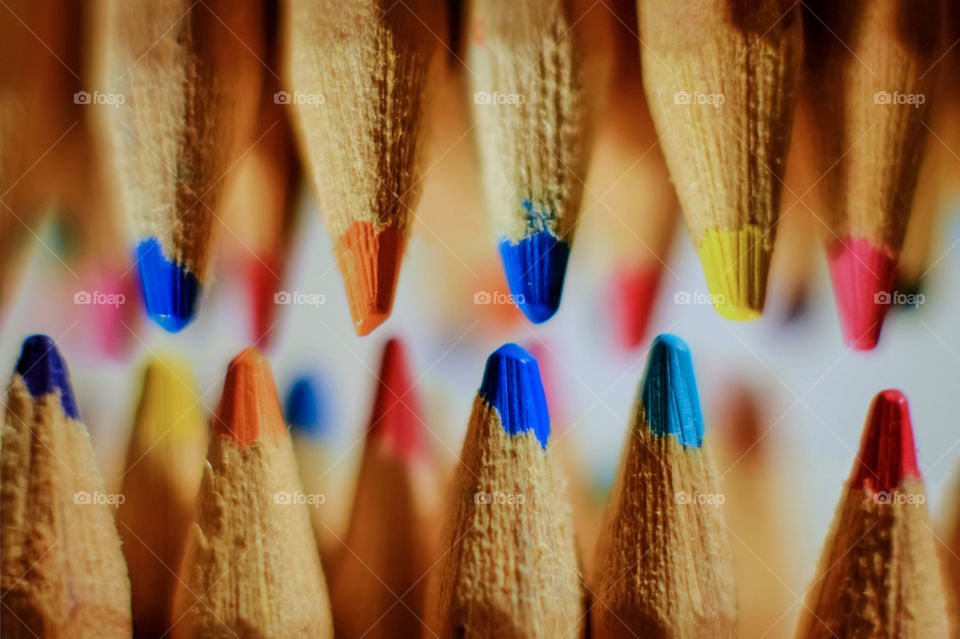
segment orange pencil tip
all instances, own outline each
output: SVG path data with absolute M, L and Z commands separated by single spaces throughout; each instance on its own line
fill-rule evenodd
M 229 364 L 222 396 L 213 425 L 215 431 L 230 438 L 241 448 L 249 446 L 266 435 L 277 436 L 284 432 L 285 428 L 271 368 L 268 360 L 254 347 L 249 347 L 236 356 Z
M 371 438 L 378 438 L 385 442 L 388 449 L 399 457 L 410 458 L 421 453 L 424 447 L 419 397 L 415 394 L 405 347 L 399 339 L 393 338 L 385 344 L 381 365 L 376 398 L 371 416 L 368 434 Z
M 394 225 L 385 226 L 378 233 L 372 224 L 365 222 L 355 222 L 336 240 L 335 251 L 342 274 L 356 333 L 360 336 L 369 334 L 390 316 L 401 262 L 406 241 L 403 232 Z

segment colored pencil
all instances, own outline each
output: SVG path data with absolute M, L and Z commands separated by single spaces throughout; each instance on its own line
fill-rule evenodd
M 368 426 L 349 527 L 344 542 L 346 549 L 331 576 L 331 600 L 337 637 L 350 638 L 418 637 L 421 633 L 426 581 L 432 551 L 428 508 L 433 504 L 429 497 L 437 490 L 430 472 L 430 456 L 418 398 L 403 343 L 392 338 L 385 346 L 378 380 L 376 397 Z
M 952 636 L 956 636 L 960 629 L 960 500 L 956 499 L 960 491 L 960 479 L 954 470 L 954 475 L 948 487 L 948 502 L 945 514 L 945 525 L 937 547 L 943 579 L 947 610 Z
M 25 339 L 7 394 L 0 450 L 0 577 L 2 592 L 0 620 L 5 638 L 118 638 L 131 636 L 130 585 L 111 509 L 122 496 L 106 494 L 86 429 L 80 418 L 66 365 L 49 336 L 35 335 Z
M 113 2 L 106 17 L 104 72 L 108 98 L 116 102 L 105 109 L 124 209 L 131 219 L 136 244 L 135 253 L 147 312 L 153 320 L 169 332 L 181 331 L 195 316 L 206 275 L 212 235 L 226 177 L 251 143 L 261 85 L 263 48 L 262 0 L 215 0 L 198 4 L 182 0 L 166 0 L 157 3 Z
M 689 347 L 677 336 L 662 334 L 653 341 L 619 472 L 597 545 L 591 589 L 597 595 L 590 612 L 593 637 L 737 637 L 737 611 L 733 561 L 720 508 L 723 501 L 711 452 L 704 439 L 704 426 Z
M 468 7 L 469 33 L 466 58 L 486 198 L 503 265 L 515 302 L 531 322 L 543 323 L 555 314 L 559 307 L 569 254 L 581 205 L 589 145 L 588 132 L 589 117 L 583 65 L 583 24 L 578 24 L 578 2 L 540 0 L 518 3 L 507 0 L 473 1 Z
M 254 136 L 256 143 L 238 166 L 230 181 L 223 205 L 225 225 L 229 232 L 223 234 L 225 241 L 221 262 L 227 270 L 241 277 L 247 294 L 252 342 L 260 348 L 268 347 L 278 325 L 276 295 L 282 288 L 296 224 L 300 200 L 301 170 L 290 120 L 289 106 L 277 99 L 282 93 L 280 60 L 282 52 L 279 40 L 280 0 L 267 0 L 265 4 L 265 70 Z
M 490 355 L 473 409 L 454 482 L 449 521 L 439 548 L 444 553 L 432 583 L 426 624 L 431 632 L 442 639 L 457 637 L 550 638 L 566 636 L 580 637 L 585 623 L 583 587 L 577 564 L 572 519 L 562 480 L 547 448 L 550 424 L 536 360 L 515 344 L 506 344 Z
M 333 406 L 333 394 L 326 381 L 318 372 L 300 374 L 292 383 L 286 397 L 284 415 L 289 427 L 300 479 L 306 494 L 321 494 L 328 497 L 318 507 L 310 509 L 311 520 L 323 564 L 331 567 L 343 549 L 342 539 L 345 534 L 350 511 L 351 490 L 348 488 L 352 466 L 341 453 L 339 444 L 340 430 Z
M 694 246 L 699 255 L 715 309 L 726 319 L 745 320 L 757 318 L 763 310 L 793 116 L 793 95 L 801 63 L 802 44 L 800 5 L 786 0 L 763 0 L 749 5 L 737 0 L 702 0 L 695 3 L 671 3 L 643 0 L 639 5 L 643 76 L 651 112 Z
M 904 237 L 928 130 L 923 123 L 929 114 L 939 69 L 935 62 L 943 53 L 944 4 L 938 0 L 915 2 L 846 3 L 820 2 L 805 5 L 806 65 L 818 138 L 819 171 L 824 173 L 823 186 L 830 210 L 826 249 L 843 336 L 847 345 L 859 350 L 873 349 L 878 341 Z
M 193 373 L 186 363 L 170 358 L 152 358 L 144 371 L 141 393 L 128 449 L 121 491 L 126 498 L 117 511 L 118 526 L 131 579 L 134 636 L 140 637 L 162 637 L 170 628 L 173 600 L 177 585 L 177 569 L 181 560 L 193 512 L 205 456 L 207 435 L 201 401 L 194 389 Z
M 301 492 L 289 436 L 284 425 L 269 363 L 253 346 L 240 353 L 229 365 L 219 408 L 213 420 L 206 465 L 197 499 L 197 509 L 176 598 L 172 637 L 179 638 L 234 636 L 261 637 L 333 637 L 333 631 L 326 584 L 306 509 L 320 497 Z
M 343 279 L 356 333 L 365 336 L 386 320 L 391 311 L 401 263 L 421 189 L 420 151 L 425 107 L 424 90 L 443 38 L 445 24 L 440 3 L 417 0 L 398 6 L 384 0 L 325 0 L 317 2 L 291 2 L 287 18 L 287 78 L 302 150 L 310 166 Z
M 613 257 L 610 285 L 610 316 L 620 347 L 631 351 L 646 341 L 648 326 L 658 299 L 658 293 L 679 217 L 679 206 L 660 147 L 643 90 L 638 39 L 636 5 L 635 1 L 617 0 L 610 9 L 615 12 L 610 30 L 613 42 L 613 62 L 611 76 L 606 89 L 606 107 L 598 122 L 597 138 L 588 185 L 590 194 L 599 193 L 599 202 L 593 205 L 587 197 L 587 211 L 598 204 L 603 208 L 598 212 L 606 217 L 603 249 L 598 252 L 607 258 Z
M 867 415 L 859 450 L 822 552 L 816 577 L 809 590 L 796 635 L 797 639 L 820 637 L 867 637 L 934 638 L 947 636 L 947 620 L 932 527 L 929 518 L 923 481 L 918 466 L 907 398 L 898 390 L 884 390 L 874 398 Z

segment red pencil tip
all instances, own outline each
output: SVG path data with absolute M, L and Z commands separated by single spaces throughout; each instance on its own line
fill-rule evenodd
M 622 346 L 626 349 L 631 350 L 639 346 L 646 334 L 649 321 L 653 311 L 661 278 L 662 267 L 660 263 L 655 262 L 618 268 L 613 272 L 611 289 L 613 318 L 616 333 Z
M 378 232 L 371 223 L 357 222 L 350 226 L 337 240 L 335 250 L 342 274 L 356 333 L 360 336 L 369 334 L 390 316 L 401 262 L 405 245 L 405 235 L 394 225 L 385 226 Z
M 383 441 L 388 450 L 399 457 L 410 458 L 419 454 L 424 446 L 419 402 L 412 382 L 404 344 L 394 337 L 386 343 L 383 354 L 376 397 L 369 425 L 368 436 Z
M 230 438 L 241 448 L 249 446 L 266 435 L 277 436 L 285 431 L 281 410 L 269 361 L 254 347 L 249 347 L 233 359 L 229 365 L 221 399 L 213 424 L 215 431 Z
M 275 297 L 280 285 L 280 261 L 275 256 L 267 254 L 251 256 L 246 265 L 246 280 L 251 310 L 253 338 L 256 344 L 264 347 L 268 344 L 274 327 L 276 302 Z
M 918 467 L 908 403 L 903 393 L 897 390 L 885 390 L 876 395 L 872 402 L 864 428 L 858 458 L 854 465 L 850 481 L 851 488 L 864 488 L 874 493 L 894 491 L 903 479 L 910 477 L 920 480 L 921 476 Z
M 886 247 L 877 248 L 864 238 L 847 237 L 829 245 L 827 252 L 833 286 L 845 342 L 856 350 L 870 350 L 876 346 L 885 314 L 890 305 L 893 281 L 897 259 L 896 252 Z

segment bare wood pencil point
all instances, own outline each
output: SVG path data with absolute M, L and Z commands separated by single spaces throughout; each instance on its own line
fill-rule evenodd
M 130 585 L 114 521 L 87 432 L 78 414 L 66 366 L 50 337 L 36 335 L 27 339 L 6 396 L 0 459 L 0 586 L 2 590 L 0 621 L 5 639 L 66 639 L 129 638 L 131 634 Z
M 197 500 L 197 513 L 184 563 L 173 616 L 173 637 L 180 639 L 242 637 L 287 638 L 332 638 L 333 631 L 326 585 L 297 473 L 289 435 L 284 427 L 268 361 L 254 349 L 247 349 L 231 362 L 207 454 L 207 462 Z
M 801 63 L 802 43 L 800 5 L 789 0 L 746 2 L 742 0 L 701 0 L 683 3 L 642 0 L 639 6 L 644 84 L 655 124 L 695 249 L 699 254 L 716 310 L 725 318 L 739 320 L 755 319 L 763 310 L 793 116 L 793 95 Z
M 421 188 L 420 152 L 425 106 L 424 89 L 446 32 L 441 4 L 428 0 L 394 3 L 383 0 L 292 0 L 288 5 L 286 28 L 288 36 L 286 76 L 292 93 L 287 96 L 295 112 L 301 148 L 310 166 L 340 267 L 357 335 L 367 335 L 389 316 L 413 214 L 419 200 Z

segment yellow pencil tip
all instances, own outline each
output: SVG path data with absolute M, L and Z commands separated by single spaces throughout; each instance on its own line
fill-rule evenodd
M 147 443 L 156 442 L 162 439 L 177 440 L 195 436 L 197 432 L 204 433 L 204 422 L 195 390 L 194 376 L 189 364 L 175 358 L 155 357 L 148 362 L 144 373 L 141 397 L 137 417 L 137 427 L 139 436 Z
M 762 313 L 772 250 L 771 234 L 756 225 L 750 224 L 735 231 L 712 230 L 707 232 L 699 248 L 699 254 L 714 307 L 721 316 L 728 320 L 745 321 L 757 319 Z

